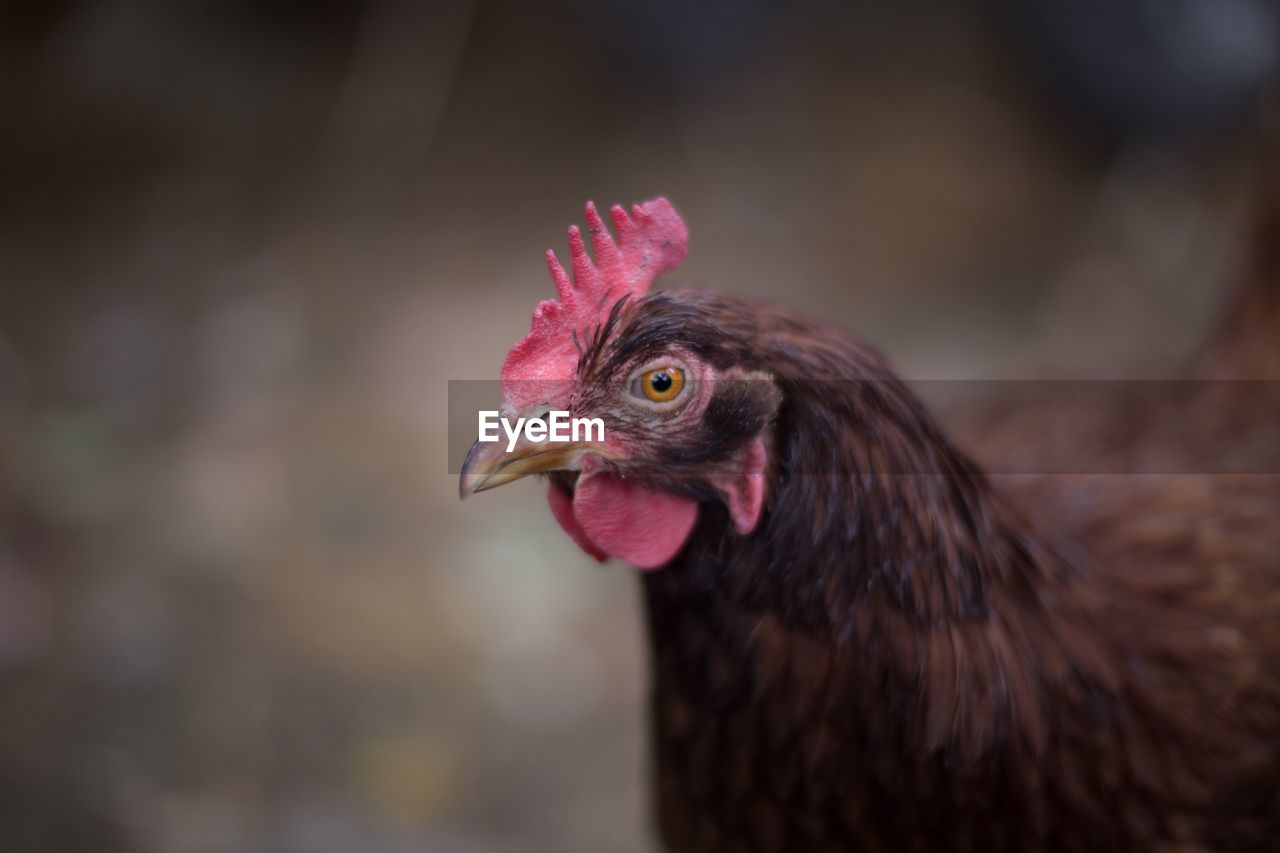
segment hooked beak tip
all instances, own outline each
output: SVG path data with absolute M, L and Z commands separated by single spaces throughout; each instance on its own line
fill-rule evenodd
M 463 500 L 475 493 L 483 490 L 491 474 L 503 461 L 500 455 L 485 452 L 487 448 L 481 441 L 475 441 L 470 448 L 462 464 L 459 480 L 459 499 Z

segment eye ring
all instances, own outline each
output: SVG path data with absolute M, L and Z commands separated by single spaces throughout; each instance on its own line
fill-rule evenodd
M 685 384 L 685 372 L 683 368 L 672 365 L 651 368 L 636 376 L 632 384 L 632 395 L 642 397 L 653 403 L 663 404 L 671 402 L 681 394 Z

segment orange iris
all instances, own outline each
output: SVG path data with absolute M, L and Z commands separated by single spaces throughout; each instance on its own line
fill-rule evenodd
M 658 368 L 645 372 L 641 377 L 641 388 L 645 396 L 653 402 L 667 402 L 673 399 L 681 392 L 684 382 L 684 371 L 678 368 L 669 367 L 667 368 Z

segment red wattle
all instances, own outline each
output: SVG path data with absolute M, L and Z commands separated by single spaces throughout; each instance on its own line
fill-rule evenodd
M 556 499 L 552 498 L 552 509 L 561 525 L 587 552 L 596 555 L 603 553 L 623 560 L 641 569 L 659 568 L 675 557 L 687 540 L 697 519 L 698 508 L 695 500 L 651 489 L 631 480 L 623 480 L 611 474 L 602 473 L 581 476 L 576 485 L 572 502 L 572 527 L 561 515 L 563 507 L 558 508 Z

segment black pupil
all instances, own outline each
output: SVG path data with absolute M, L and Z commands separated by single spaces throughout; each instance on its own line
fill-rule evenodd
M 650 380 L 651 386 L 656 393 L 664 393 L 670 389 L 672 385 L 672 378 L 667 372 L 657 372 L 652 375 Z

